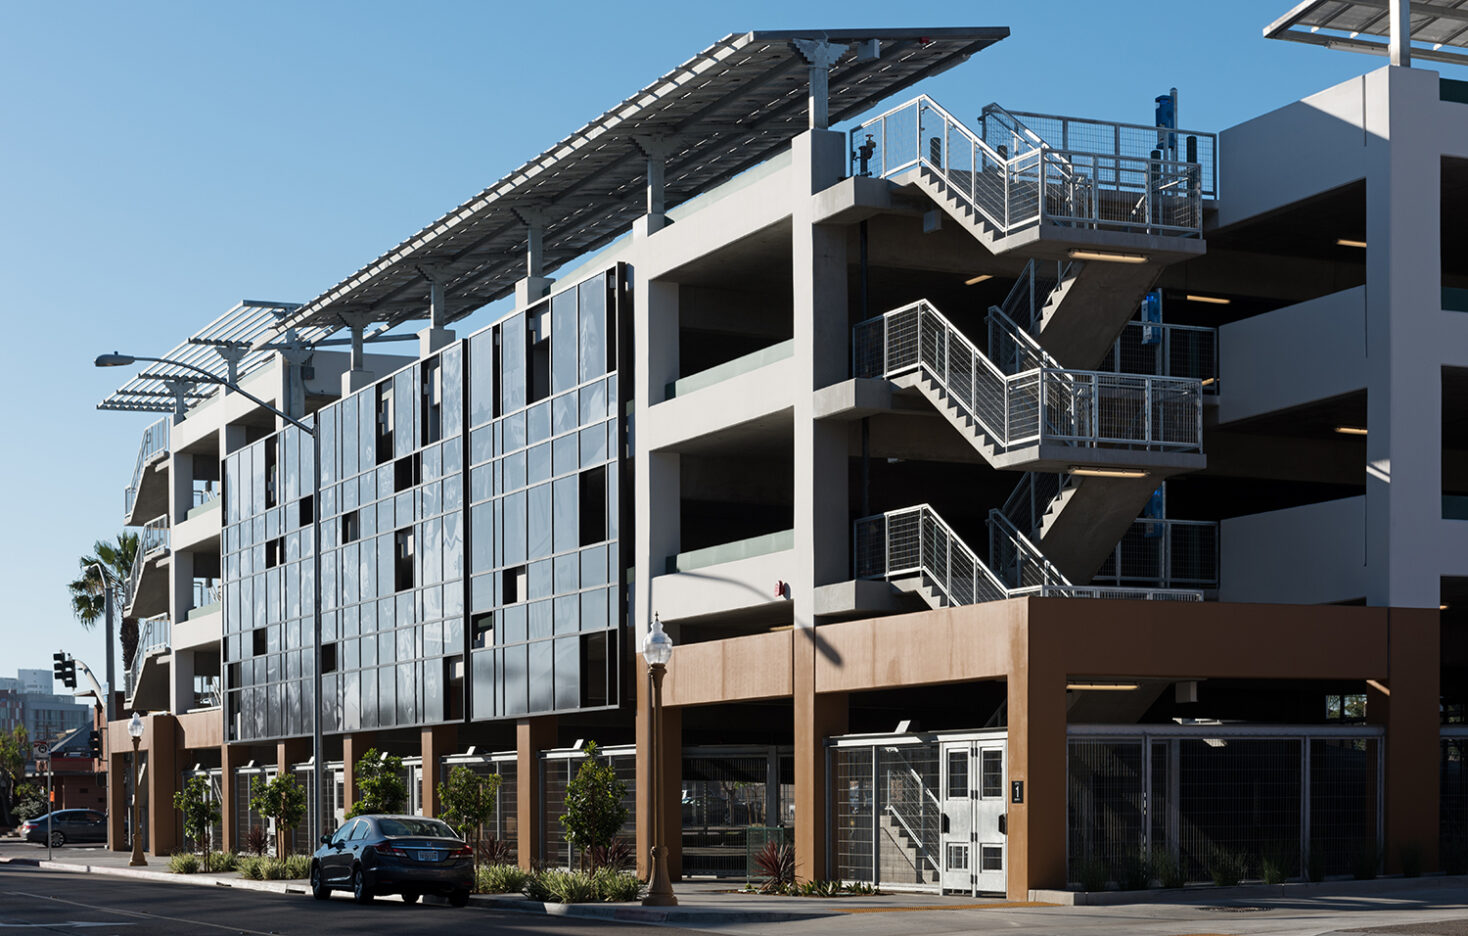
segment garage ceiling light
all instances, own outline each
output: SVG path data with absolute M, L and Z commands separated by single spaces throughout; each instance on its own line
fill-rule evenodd
M 1128 478 L 1137 479 L 1147 477 L 1149 473 L 1145 470 L 1137 469 L 1073 466 L 1068 470 L 1071 474 L 1086 477 Z
M 965 280 L 965 285 L 975 285 L 993 278 L 992 274 L 981 274 Z
M 1368 428 L 1342 425 L 1334 427 L 1334 431 L 1339 434 L 1358 436 L 1366 436 L 1368 433 Z
M 1336 242 L 1337 245 L 1347 247 L 1361 248 L 1363 249 L 1367 247 L 1367 242 L 1362 240 L 1339 238 Z
M 1083 249 L 1072 249 L 1067 253 L 1071 259 L 1134 264 L 1148 263 L 1148 256 L 1140 254 L 1116 253 Z
M 1194 294 L 1187 294 L 1185 297 L 1187 301 L 1210 304 L 1226 305 L 1231 304 L 1231 300 L 1227 298 Z

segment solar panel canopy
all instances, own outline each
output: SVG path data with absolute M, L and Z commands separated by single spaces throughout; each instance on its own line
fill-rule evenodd
M 443 284 L 448 322 L 462 318 L 489 302 L 513 293 L 515 283 L 525 276 L 529 221 L 542 228 L 542 269 L 546 272 L 615 240 L 646 210 L 647 153 L 664 153 L 665 205 L 669 209 L 771 157 L 808 127 L 808 65 L 794 41 L 813 38 L 848 46 L 829 70 L 829 119 L 834 124 L 870 109 L 876 103 L 929 76 L 942 72 L 1009 34 L 1007 27 L 920 29 L 758 31 L 726 36 L 283 318 L 275 330 L 309 327 L 329 331 L 342 327 L 342 313 L 363 313 L 381 329 L 429 316 L 429 275 Z
M 1305 0 L 1263 30 L 1266 37 L 1381 55 L 1387 54 L 1391 31 L 1390 0 Z M 1410 5 L 1410 41 L 1422 44 L 1411 49 L 1411 57 L 1456 64 L 1468 64 L 1468 0 L 1411 0 Z

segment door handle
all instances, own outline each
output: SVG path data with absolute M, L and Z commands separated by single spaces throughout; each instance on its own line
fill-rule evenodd
M 997 826 L 999 834 L 1007 835 L 1007 814 L 1001 814 L 998 817 Z
M 950 822 L 949 817 L 946 813 L 941 816 L 940 833 L 947 834 L 950 830 Z

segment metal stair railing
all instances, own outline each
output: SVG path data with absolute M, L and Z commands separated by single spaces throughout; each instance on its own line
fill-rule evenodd
M 1002 307 L 991 306 L 986 319 L 990 358 L 1003 373 L 1012 374 L 1040 368 L 1063 369 L 1059 363 L 1036 342 L 1031 330 L 1023 326 Z
M 929 172 L 951 195 L 981 217 L 1001 238 L 1043 222 L 1086 228 L 1128 230 L 1183 236 L 1200 236 L 1202 222 L 1198 164 L 1115 153 L 1076 153 L 1054 148 L 1043 141 L 1017 154 L 989 144 L 924 94 L 867 121 L 851 130 L 852 173 L 888 178 L 913 170 Z
M 1044 589 L 1054 587 L 1069 587 L 1073 584 L 1049 561 L 1035 544 L 1000 510 L 991 510 L 989 516 L 990 561 L 996 574 L 1012 596 L 1017 590 Z
M 888 747 L 884 752 L 896 756 L 901 762 L 901 768 L 888 767 L 885 772 L 887 789 L 884 809 L 901 827 L 906 834 L 917 859 L 927 864 L 935 874 L 941 874 L 941 865 L 936 856 L 929 847 L 926 833 L 930 831 L 929 827 L 941 821 L 942 811 L 941 803 L 929 784 L 925 783 L 921 775 L 898 749 Z M 917 801 L 916 817 L 911 818 L 903 813 L 904 806 L 909 809 L 913 798 Z M 920 867 L 915 869 L 920 875 L 924 872 Z
M 1004 584 L 951 529 L 929 505 L 924 504 L 859 519 L 854 524 L 856 578 L 890 580 L 924 575 L 950 604 L 963 605 L 1008 598 Z
M 1071 476 L 1067 473 L 1047 472 L 1026 472 L 999 510 L 1013 526 L 1027 536 L 1033 536 L 1041 527 L 1044 516 L 1053 502 L 1069 485 Z
M 135 692 L 142 667 L 147 658 L 169 650 L 171 638 L 171 623 L 167 613 L 142 620 L 138 623 L 139 633 L 138 640 L 127 676 L 125 688 L 125 696 L 130 702 Z
M 1218 523 L 1210 521 L 1140 518 L 1134 522 L 1093 578 L 1094 582 L 1121 587 L 1201 588 L 1215 590 L 1218 586 Z
M 1077 262 L 1051 261 L 1038 261 L 1032 258 L 1026 265 L 1016 283 L 999 307 L 1006 316 L 1032 335 L 1040 329 L 1042 309 L 1052 292 L 1066 277 L 1070 268 Z
M 926 300 L 919 301 L 859 323 L 853 329 L 853 376 L 893 378 L 908 374 L 925 375 L 933 381 L 961 413 L 974 421 L 999 451 L 1048 441 L 1078 447 L 1116 447 L 1152 450 L 1201 451 L 1202 391 L 1197 380 L 1083 371 L 1044 366 L 1013 374 L 1006 374 Z
M 1045 145 L 1062 152 L 1118 155 L 1136 158 L 1150 157 L 1151 151 L 1167 149 L 1169 138 L 1186 141 L 1190 136 L 1196 140 L 1199 191 L 1203 197 L 1214 198 L 1218 197 L 1218 137 L 1215 133 L 1045 114 L 1010 111 L 994 102 L 984 108 L 979 118 L 979 136 L 992 147 L 1011 140 L 1018 146 Z
M 1205 393 L 1216 393 L 1218 389 L 1219 366 L 1218 353 L 1218 329 L 1208 327 L 1132 321 L 1120 333 L 1100 365 L 1100 370 L 1124 373 L 1200 379 Z
M 130 607 L 136 595 L 141 576 L 148 561 L 153 555 L 168 551 L 170 531 L 167 514 L 149 521 L 144 525 L 130 570 L 123 603 L 123 608 Z
M 131 482 L 124 491 L 124 518 L 130 515 L 140 486 L 144 470 L 162 455 L 168 453 L 170 433 L 170 417 L 164 417 L 149 426 L 144 432 L 140 445 Z

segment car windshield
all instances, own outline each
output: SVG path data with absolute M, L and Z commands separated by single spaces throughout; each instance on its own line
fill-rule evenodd
M 444 823 L 438 820 L 422 818 L 407 818 L 403 819 L 391 818 L 378 820 L 378 825 L 383 835 L 392 837 L 397 836 L 423 836 L 456 838 L 455 833 Z

